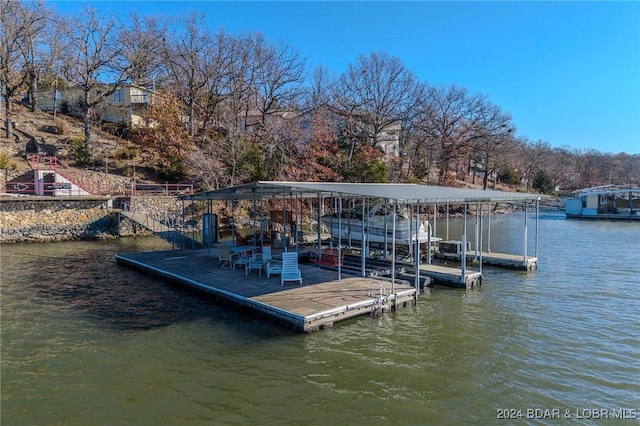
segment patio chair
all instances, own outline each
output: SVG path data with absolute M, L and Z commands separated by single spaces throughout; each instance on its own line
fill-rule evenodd
M 301 272 L 298 265 L 298 252 L 286 252 L 282 254 L 281 286 L 284 286 L 284 281 L 299 281 L 300 285 L 302 285 L 302 281 Z
M 265 264 L 271 261 L 272 259 L 272 250 L 271 246 L 263 246 L 262 249 L 262 259 Z
M 229 268 L 233 267 L 235 261 L 234 257 L 236 255 L 232 254 L 229 247 L 224 245 L 220 245 L 218 249 L 219 249 L 219 256 L 218 256 L 221 268 L 229 267 Z
M 257 270 L 258 271 L 260 276 L 262 271 L 263 265 L 263 254 L 261 253 L 254 253 L 251 257 L 245 268 L 245 275 L 248 276 L 249 271 L 253 270 Z
M 265 268 L 266 270 L 267 278 L 270 278 L 271 275 L 280 275 L 282 272 L 282 264 L 278 261 L 273 261 L 273 260 L 267 263 L 266 264 Z
M 245 266 L 245 268 L 250 263 L 251 259 L 251 255 L 247 254 L 248 253 L 243 253 L 233 264 L 234 271 L 236 266 Z

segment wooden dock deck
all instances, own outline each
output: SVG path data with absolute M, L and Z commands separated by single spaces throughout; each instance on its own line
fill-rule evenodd
M 462 275 L 462 269 L 445 266 L 430 264 L 420 264 L 420 274 L 430 277 L 434 282 L 452 286 L 469 288 L 482 285 L 482 274 L 478 271 L 465 271 L 464 281 L 461 279 Z
M 205 293 L 221 300 L 269 318 L 300 332 L 310 332 L 333 326 L 334 322 L 365 314 L 385 312 L 395 307 L 414 306 L 418 292 L 412 286 L 396 282 L 394 286 L 394 294 L 390 294 L 390 283 L 381 278 L 348 277 L 338 281 L 336 272 L 300 263 L 303 280 L 302 287 L 293 281 L 282 286 L 278 274 L 268 279 L 264 273 L 260 276 L 257 272 L 250 272 L 246 276 L 244 268 L 220 268 L 216 249 L 180 250 L 117 254 L 116 258 L 119 263 Z M 385 291 L 382 295 L 380 291 L 381 284 Z
M 529 271 L 536 270 L 538 265 L 538 258 L 536 257 L 519 255 L 493 252 L 485 252 L 483 251 L 481 256 L 483 265 L 499 267 L 509 269 Z M 437 258 L 461 262 L 461 253 L 436 253 L 435 256 Z M 467 251 L 466 256 L 467 263 L 472 263 L 480 259 L 480 255 L 479 251 L 476 257 L 476 251 Z
M 424 277 L 428 277 L 433 283 L 443 285 L 461 288 L 470 288 L 482 285 L 482 275 L 480 271 L 466 270 L 464 280 L 460 279 L 463 271 L 459 268 L 434 264 L 420 263 L 420 270 L 421 282 L 424 282 Z M 375 259 L 367 258 L 365 269 L 366 273 L 381 274 L 376 276 L 390 277 L 391 265 L 390 259 Z M 396 275 L 410 283 L 414 283 L 415 277 L 413 272 L 415 268 L 413 262 L 399 261 L 396 264 Z M 361 269 L 361 260 L 359 256 L 351 254 L 345 256 L 344 266 L 343 270 L 347 269 L 356 274 L 360 273 Z

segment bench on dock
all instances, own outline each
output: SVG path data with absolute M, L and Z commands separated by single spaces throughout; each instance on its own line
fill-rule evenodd
M 315 263 L 319 265 L 329 266 L 333 267 L 342 266 L 344 262 L 344 251 L 340 251 L 336 249 L 324 248 L 321 252 L 321 258 L 315 259 Z

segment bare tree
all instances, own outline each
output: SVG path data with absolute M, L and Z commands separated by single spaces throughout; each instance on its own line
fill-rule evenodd
M 612 161 L 615 167 L 615 175 L 613 181 L 618 184 L 630 184 L 635 183 L 636 185 L 640 185 L 640 154 L 630 155 L 626 153 L 619 153 L 612 158 Z
M 490 175 L 494 175 L 501 165 L 500 158 L 502 147 L 511 139 L 515 129 L 513 127 L 511 123 L 511 116 L 503 112 L 499 107 L 486 101 L 472 122 L 467 138 L 469 142 L 472 153 L 476 165 L 475 169 L 480 168 L 483 173 L 483 189 L 487 189 L 488 179 Z
M 469 151 L 471 141 L 477 138 L 477 123 L 485 104 L 485 98 L 481 95 L 469 95 L 466 89 L 453 85 L 446 87 L 430 87 L 428 91 L 427 102 L 421 109 L 415 125 L 423 134 L 425 138 L 438 146 L 439 157 L 437 161 L 439 170 L 439 183 L 445 185 L 450 182 L 449 173 L 452 169 L 456 170 L 459 163 Z
M 81 96 L 76 102 L 84 121 L 84 128 L 85 144 L 91 153 L 92 119 L 99 115 L 99 107 L 107 101 L 113 93 L 119 89 L 124 82 L 128 80 L 128 72 L 131 66 L 124 57 L 124 48 L 121 42 L 120 25 L 114 17 L 100 17 L 96 10 L 88 7 L 81 13 L 71 19 L 67 26 L 67 31 L 65 35 L 66 46 L 63 73 L 67 81 L 80 88 Z
M 202 68 L 205 61 L 203 53 L 207 51 L 207 45 L 211 43 L 211 37 L 204 23 L 204 15 L 200 13 L 191 13 L 180 22 L 183 27 L 175 28 L 169 37 L 163 39 L 164 59 L 172 85 L 173 89 L 185 107 L 185 112 L 188 119 L 189 136 L 195 136 L 198 127 L 197 120 L 198 104 L 203 95 L 207 82 Z
M 365 133 L 371 147 L 379 148 L 379 139 L 383 130 L 393 124 L 407 122 L 425 99 L 423 95 L 425 87 L 418 82 L 413 72 L 409 71 L 398 58 L 381 53 L 372 53 L 368 56 L 359 56 L 355 64 L 350 64 L 347 71 L 339 79 L 337 103 L 340 110 L 345 112 L 352 119 L 357 116 L 351 123 L 360 128 L 354 133 Z
M 337 82 L 337 77 L 335 73 L 320 65 L 314 69 L 311 75 L 309 87 L 306 89 L 304 98 L 302 102 L 304 112 L 313 111 L 320 108 L 325 109 L 330 105 L 334 104 L 335 87 Z
M 535 176 L 539 171 L 544 170 L 544 165 L 548 158 L 548 154 L 551 150 L 550 144 L 548 142 L 539 140 L 535 142 L 532 142 L 525 137 L 518 138 L 519 146 L 519 150 L 518 159 L 519 163 L 517 169 L 520 175 L 521 180 L 525 185 L 526 189 L 531 189 Z
M 283 43 L 276 45 L 271 45 L 261 38 L 254 40 L 253 48 L 254 58 L 254 68 L 256 99 L 256 106 L 262 117 L 262 124 L 266 125 L 267 116 L 276 110 L 290 108 L 296 105 L 302 93 L 302 84 L 304 80 L 305 62 L 301 55 L 290 46 Z
M 544 152 L 545 158 L 542 166 L 547 174 L 551 179 L 553 185 L 563 190 L 568 189 L 574 189 L 576 175 L 575 162 L 576 157 L 570 148 L 565 146 L 552 149 Z
M 255 89 L 255 56 L 253 46 L 259 41 L 255 41 L 264 37 L 260 34 L 251 34 L 247 35 L 242 35 L 231 39 L 229 52 L 231 61 L 228 68 L 229 74 L 227 77 L 227 87 L 224 89 L 226 94 L 223 120 L 230 135 L 240 136 L 245 134 L 248 124 L 248 117 L 250 108 L 253 107 L 256 96 Z
M 52 116 L 53 121 L 57 118 L 58 100 L 60 98 L 59 89 L 66 87 L 66 82 L 61 76 L 65 58 L 64 51 L 64 45 L 62 39 L 62 35 L 64 32 L 64 20 L 58 15 L 51 14 L 48 19 L 49 25 L 45 28 L 44 43 L 46 46 L 46 52 L 43 56 L 43 70 L 40 76 L 38 88 L 40 90 L 47 88 L 53 101 Z
M 190 164 L 201 164 L 206 161 L 208 165 L 198 168 L 200 177 L 206 184 L 216 188 L 244 181 L 247 177 L 243 165 L 247 149 L 246 133 L 249 111 L 255 100 L 253 37 L 262 38 L 260 34 L 236 36 L 232 37 L 220 32 L 217 37 L 217 53 L 212 60 L 207 62 L 211 68 L 210 74 L 217 76 L 203 86 L 202 99 L 207 99 L 205 118 L 209 115 L 215 122 L 216 131 L 200 140 L 189 157 Z M 216 163 L 215 169 L 209 166 Z
M 24 24 L 23 40 L 20 44 L 22 55 L 24 59 L 24 68 L 23 72 L 27 75 L 28 93 L 30 107 L 32 112 L 38 111 L 37 99 L 38 83 L 38 79 L 43 63 L 43 52 L 42 45 L 44 32 L 46 25 L 46 17 L 52 13 L 45 5 L 44 0 L 38 0 L 31 2 L 19 2 L 22 6 L 19 9 L 21 15 L 19 19 Z
M 120 38 L 123 48 L 122 55 L 127 66 L 129 79 L 134 84 L 149 88 L 155 88 L 157 79 L 162 69 L 162 59 L 163 47 L 162 40 L 166 33 L 167 29 L 167 24 L 158 18 L 149 16 L 141 17 L 136 14 L 129 15 L 129 25 L 122 30 Z
M 37 76 L 38 66 L 36 52 L 36 40 L 44 28 L 45 20 L 45 12 L 44 3 L 40 1 L 32 3 L 4 0 L 0 9 L 0 38 L 2 42 L 0 46 L 0 94 L 4 96 L 5 108 L 5 126 L 7 139 L 13 137 L 13 129 L 11 121 L 11 100 L 19 94 L 27 86 L 32 97 L 32 105 L 35 105 L 35 91 L 37 87 Z
M 219 118 L 223 114 L 221 110 L 224 106 L 227 96 L 233 61 L 232 52 L 234 41 L 224 31 L 220 31 L 206 44 L 205 49 L 202 53 L 201 67 L 199 71 L 204 82 L 201 95 L 196 102 L 199 121 L 202 125 L 202 133 L 206 136 L 209 132 L 211 127 L 220 128 L 220 122 Z

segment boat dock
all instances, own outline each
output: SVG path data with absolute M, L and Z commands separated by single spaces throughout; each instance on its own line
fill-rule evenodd
M 426 276 L 432 283 L 455 287 L 470 288 L 482 285 L 482 275 L 480 271 L 475 271 L 466 269 L 464 272 L 464 279 L 462 269 L 454 267 L 434 264 L 421 263 L 419 267 L 421 280 L 420 279 L 421 286 L 425 286 Z M 367 258 L 365 261 L 365 274 L 372 276 L 382 276 L 388 278 L 390 277 L 392 264 L 389 259 L 373 259 Z M 413 283 L 415 279 L 415 264 L 406 262 L 396 262 L 396 276 L 409 282 Z M 357 255 L 351 254 L 347 254 L 344 258 L 343 270 L 353 274 L 361 273 L 361 258 Z M 329 268 L 335 270 L 336 266 Z
M 462 277 L 462 269 L 432 264 L 420 264 L 420 274 L 430 277 L 435 283 L 440 283 L 446 285 L 457 287 L 471 288 L 482 284 L 482 272 L 465 270 L 464 279 Z
M 466 251 L 466 259 L 467 263 L 476 263 L 482 260 L 482 264 L 485 265 L 517 270 L 532 271 L 537 269 L 538 261 L 537 257 L 493 252 L 484 252 Z M 461 262 L 461 253 L 435 253 L 434 256 L 441 259 Z
M 280 277 L 276 275 L 269 278 L 256 272 L 245 273 L 244 268 L 221 268 L 216 249 L 172 250 L 168 251 L 116 254 L 117 262 L 191 289 L 198 290 L 223 301 L 259 314 L 295 330 L 306 333 L 330 327 L 338 321 L 366 314 L 379 314 L 395 308 L 412 306 L 416 304 L 417 290 L 412 286 L 397 280 L 393 286 L 393 294 L 391 294 L 391 282 L 381 278 L 348 277 L 338 280 L 335 272 L 303 263 L 299 264 L 303 277 L 302 286 L 292 282 L 281 286 Z

